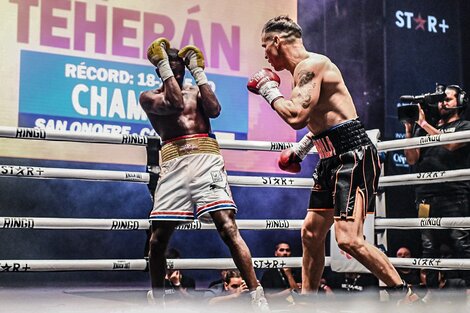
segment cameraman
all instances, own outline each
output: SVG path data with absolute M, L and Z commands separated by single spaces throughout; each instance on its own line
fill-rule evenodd
M 423 184 L 417 185 L 415 191 L 419 217 L 462 217 L 469 216 L 469 203 L 470 181 L 456 181 L 454 182 Z M 438 104 L 438 112 L 437 123 L 435 127 L 428 123 L 423 109 L 419 107 L 419 117 L 415 125 L 405 121 L 406 137 L 432 135 L 470 130 L 470 122 L 462 118 L 468 100 L 464 91 L 456 85 L 450 85 L 445 88 L 446 99 Z M 469 164 L 470 144 L 464 143 L 452 143 L 443 145 L 421 148 L 404 149 L 404 153 L 409 164 L 414 166 L 416 172 L 444 171 L 468 168 Z M 440 246 L 445 243 L 453 249 L 453 256 L 457 258 L 470 258 L 470 231 L 455 229 L 441 230 L 422 229 L 421 234 L 423 251 L 422 256 L 426 258 L 441 258 Z M 432 299 L 432 289 L 438 289 L 438 271 L 428 270 L 426 278 L 426 283 L 428 288 L 428 294 L 423 300 Z M 470 295 L 470 271 L 462 271 L 461 274 L 465 280 L 468 295 Z

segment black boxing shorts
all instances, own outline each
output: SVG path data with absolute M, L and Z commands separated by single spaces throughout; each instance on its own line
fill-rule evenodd
M 364 199 L 364 205 L 363 210 L 364 214 L 373 213 L 375 208 L 374 203 L 381 167 L 376 148 L 367 135 L 363 125 L 357 118 L 337 125 L 313 137 L 314 144 L 319 154 L 320 159 L 313 174 L 314 184 L 311 194 L 308 211 L 321 211 L 334 209 L 334 217 L 338 219 L 354 219 L 354 204 L 358 195 Z

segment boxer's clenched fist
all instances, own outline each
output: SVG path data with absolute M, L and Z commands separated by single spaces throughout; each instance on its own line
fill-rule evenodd
M 159 74 L 163 81 L 173 76 L 174 76 L 170 66 L 168 58 L 167 51 L 170 47 L 169 41 L 165 38 L 158 38 L 152 42 L 149 46 L 147 50 L 147 56 L 149 60 L 152 64 L 158 68 Z
M 278 165 L 280 169 L 289 172 L 293 173 L 297 173 L 301 171 L 301 166 L 300 162 L 302 162 L 301 158 L 297 156 L 292 148 L 288 148 L 288 149 L 283 150 L 280 155 L 278 161 Z
M 198 85 L 202 85 L 208 82 L 207 78 L 203 70 L 204 70 L 205 66 L 205 62 L 204 57 L 200 49 L 193 45 L 189 45 L 184 47 L 179 51 L 178 56 L 184 59 L 186 66 L 191 73 L 195 80 Z
M 147 56 L 150 62 L 154 65 L 158 67 L 158 63 L 163 60 L 168 60 L 168 56 L 166 51 L 170 48 L 170 44 L 168 40 L 165 38 L 159 38 L 155 40 L 149 45 L 149 46 L 147 50 Z
M 248 82 L 247 86 L 248 90 L 256 94 L 259 94 L 265 98 L 268 103 L 272 106 L 274 101 L 279 98 L 284 96 L 279 92 L 280 79 L 278 75 L 271 70 L 267 68 L 263 68 L 252 76 Z

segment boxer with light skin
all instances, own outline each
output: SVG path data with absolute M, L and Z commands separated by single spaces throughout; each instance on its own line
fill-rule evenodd
M 385 254 L 364 239 L 363 228 L 366 213 L 374 210 L 373 203 L 380 173 L 380 165 L 376 149 L 366 134 L 365 130 L 357 115 L 355 106 L 338 67 L 327 56 L 307 51 L 302 42 L 302 30 L 293 20 L 286 16 L 279 16 L 270 20 L 264 25 L 261 36 L 261 44 L 267 60 L 276 71 L 288 70 L 293 78 L 293 87 L 290 97 L 286 99 L 279 89 L 280 79 L 278 75 L 266 67 L 252 76 L 247 85 L 249 90 L 264 97 L 277 114 L 294 129 L 298 130 L 307 127 L 310 131 L 297 145 L 282 152 L 279 161 L 281 169 L 293 172 L 300 172 L 300 162 L 314 145 L 321 158 L 313 175 L 314 183 L 306 216 L 301 231 L 303 249 L 302 274 L 302 293 L 314 293 L 318 290 L 325 263 L 325 238 L 332 224 L 335 228 L 336 240 L 340 248 L 355 258 L 394 291 L 403 290 L 403 294 L 412 295 Z
M 230 302 L 231 301 L 240 298 L 240 296 L 247 292 L 248 290 L 246 283 L 244 282 L 239 272 L 238 271 L 228 270 L 224 278 L 223 293 L 220 295 L 209 300 L 209 305 L 224 304 L 235 304 Z
M 143 92 L 140 96 L 140 103 L 152 125 L 163 141 L 161 152 L 162 159 L 160 177 L 156 188 L 154 207 L 150 215 L 151 227 L 149 266 L 152 288 L 148 295 L 150 300 L 161 301 L 166 267 L 165 251 L 175 227 L 182 223 L 193 222 L 195 214 L 202 222 L 214 222 L 221 237 L 230 250 L 235 264 L 240 271 L 250 291 L 253 306 L 256 310 L 265 311 L 269 309 L 262 288 L 258 283 L 251 260 L 251 254 L 237 227 L 235 220 L 236 206 L 232 198 L 222 157 L 216 140 L 211 131 L 210 118 L 215 118 L 220 114 L 221 106 L 209 84 L 204 69 L 204 56 L 196 46 L 187 46 L 179 50 L 171 49 L 169 41 L 164 38 L 159 38 L 148 47 L 148 59 L 156 68 L 157 73 L 164 83 L 160 88 Z M 196 82 L 197 86 L 183 85 L 186 65 Z

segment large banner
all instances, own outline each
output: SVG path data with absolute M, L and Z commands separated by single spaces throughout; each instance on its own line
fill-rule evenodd
M 385 43 L 386 61 L 385 82 L 386 86 L 385 121 L 385 138 L 392 139 L 404 138 L 404 127 L 398 119 L 397 110 L 401 95 L 416 95 L 435 91 L 435 83 L 448 84 L 460 84 L 461 79 L 459 13 L 458 9 L 459 5 L 457 0 L 444 1 L 401 1 L 386 1 L 386 39 Z M 391 151 L 388 159 L 389 174 L 406 173 L 410 170 L 403 151 Z
M 448 84 L 460 84 L 461 80 L 459 6 L 459 1 L 455 0 L 443 1 L 431 1 L 421 0 L 417 1 L 395 0 L 386 2 L 385 50 L 386 54 L 386 98 L 385 137 L 392 139 L 404 138 L 404 128 L 398 120 L 397 113 L 397 107 L 401 95 L 416 95 L 435 91 L 435 83 Z M 395 155 L 394 159 L 400 167 L 401 155 Z
M 154 131 L 138 102 L 139 95 L 143 90 L 159 88 L 162 84 L 146 57 L 147 46 L 157 37 L 166 37 L 176 49 L 192 43 L 198 46 L 205 55 L 208 78 L 222 105 L 222 115 L 212 121 L 213 131 L 221 138 L 275 141 L 296 141 L 296 132 L 284 123 L 260 97 L 249 94 L 246 88 L 248 77 L 262 67 L 268 66 L 260 40 L 262 26 L 269 18 L 281 14 L 297 17 L 297 0 L 256 1 L 172 1 L 118 0 L 114 1 L 38 0 L 7 0 L 0 3 L 2 45 L 0 52 L 3 62 L 0 72 L 2 97 L 0 125 L 9 126 L 36 127 L 51 130 L 96 133 L 154 135 Z M 145 164 L 144 148 L 76 143 L 33 142 L 25 140 L 0 139 L 3 148 L 0 156 L 43 159 L 131 164 Z M 224 151 L 228 170 L 236 171 L 277 172 L 276 160 L 277 154 L 266 152 L 244 152 Z M 282 73 L 281 91 L 289 95 L 291 82 L 288 73 Z M 187 81 L 192 82 L 191 76 L 187 74 Z

